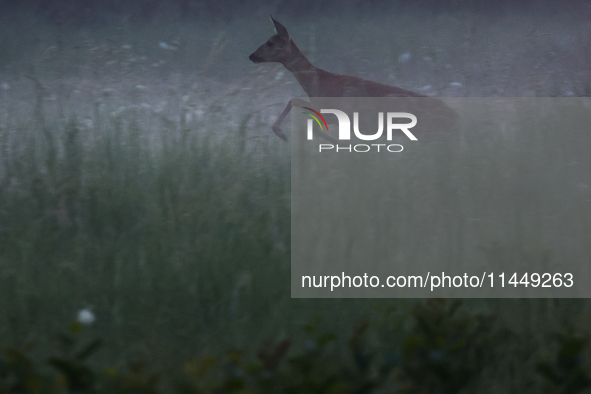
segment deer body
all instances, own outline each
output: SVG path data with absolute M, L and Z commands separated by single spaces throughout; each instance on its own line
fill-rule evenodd
M 317 67 L 310 62 L 291 39 L 286 28 L 271 17 L 277 34 L 270 38 L 248 57 L 253 63 L 276 62 L 283 64 L 295 77 L 303 89 L 309 97 L 426 97 L 417 93 L 396 87 L 363 79 L 358 77 L 333 73 Z M 291 100 L 272 127 L 277 136 L 284 140 L 288 139 L 279 127 L 291 109 Z

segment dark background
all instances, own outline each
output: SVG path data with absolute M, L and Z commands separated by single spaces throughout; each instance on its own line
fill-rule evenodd
M 570 10 L 578 12 L 588 8 L 587 2 L 578 0 L 506 0 L 502 1 L 472 0 L 420 0 L 416 1 L 362 0 L 302 0 L 296 1 L 274 0 L 254 0 L 250 1 L 236 0 L 132 0 L 125 1 L 83 0 L 50 1 L 40 0 L 28 0 L 20 1 L 2 0 L 0 5 L 6 12 L 14 10 L 24 10 L 58 23 L 86 24 L 91 23 L 104 24 L 104 16 L 111 14 L 127 14 L 134 18 L 150 20 L 163 11 L 177 13 L 180 18 L 197 19 L 217 18 L 229 21 L 238 15 L 254 12 L 273 13 L 291 16 L 306 16 L 322 13 L 349 11 L 358 14 L 367 14 L 387 12 L 406 12 L 419 10 L 428 14 L 460 11 L 485 14 L 493 16 L 511 12 L 526 11 L 536 9 L 550 14 L 559 10 Z

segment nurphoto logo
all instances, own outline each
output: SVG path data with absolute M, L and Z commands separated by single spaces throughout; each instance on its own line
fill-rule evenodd
M 378 112 L 378 130 L 372 134 L 361 133 L 359 125 L 359 112 L 353 112 L 353 133 L 356 138 L 362 141 L 375 141 L 383 137 L 384 129 L 384 117 L 386 120 L 386 140 L 391 142 L 395 133 L 401 132 L 412 141 L 417 141 L 415 135 L 409 130 L 417 125 L 417 117 L 411 113 L 405 112 L 386 112 Z M 312 118 L 307 120 L 307 140 L 314 140 L 314 121 L 317 123 L 321 131 L 328 131 L 328 124 L 322 114 L 331 114 L 336 116 L 338 123 L 338 141 L 351 141 L 351 122 L 349 116 L 343 111 L 336 109 L 320 109 L 320 112 L 308 107 L 301 107 L 308 111 L 302 112 Z M 342 151 L 362 153 L 372 151 L 380 152 L 382 148 L 390 152 L 402 152 L 403 146 L 399 144 L 374 143 L 370 144 L 341 145 L 337 143 L 327 144 L 319 144 L 319 152 L 330 151 L 338 152 Z M 406 119 L 410 122 L 399 123 L 401 119 Z

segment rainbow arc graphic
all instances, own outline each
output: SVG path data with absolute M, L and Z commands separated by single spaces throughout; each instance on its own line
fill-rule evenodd
M 302 113 L 306 114 L 310 116 L 317 122 L 323 132 L 324 131 L 324 127 L 320 121 L 321 119 L 323 123 L 326 128 L 326 131 L 328 131 L 328 127 L 326 122 L 324 118 L 320 113 L 313 109 L 308 107 L 302 107 L 302 108 L 310 111 L 313 113 L 303 111 Z

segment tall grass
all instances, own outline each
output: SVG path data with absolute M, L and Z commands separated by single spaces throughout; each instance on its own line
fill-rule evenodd
M 97 110 L 91 124 L 75 119 L 49 119 L 40 97 L 30 121 L 1 128 L 0 207 L 0 346 L 22 346 L 35 342 L 35 352 L 43 356 L 56 347 L 54 336 L 83 307 L 96 313 L 95 333 L 104 339 L 105 346 L 95 360 L 111 363 L 137 357 L 148 358 L 161 367 L 195 354 L 218 353 L 232 347 L 256 347 L 267 339 L 299 338 L 302 325 L 314 319 L 328 330 L 346 334 L 360 317 L 369 318 L 376 329 L 375 347 L 398 347 L 397 338 L 408 332 L 409 312 L 415 300 L 292 300 L 289 293 L 290 265 L 290 162 L 288 146 L 262 136 L 269 128 L 258 112 L 225 111 L 223 116 L 187 121 L 133 108 L 106 115 Z M 493 313 L 521 339 L 504 344 L 515 350 L 498 369 L 503 375 L 502 385 L 528 386 L 533 378 L 512 379 L 510 368 L 531 368 L 552 353 L 539 347 L 554 330 L 578 330 L 589 321 L 585 301 L 527 300 L 488 301 L 467 301 L 469 309 Z M 468 248 L 482 259 L 497 261 L 527 257 L 527 242 L 519 239 L 513 244 L 509 233 L 506 238 L 479 238 Z M 501 162 L 487 164 L 474 158 L 474 150 L 457 150 L 453 162 L 458 174 L 478 185 L 487 180 L 476 175 L 499 176 Z M 557 161 L 569 152 L 585 164 L 584 147 L 567 138 L 554 151 Z M 470 182 L 460 184 L 472 198 L 486 198 Z M 586 191 L 563 190 L 572 201 L 583 202 Z M 499 147 L 511 146 L 498 135 L 482 142 Z M 568 189 L 586 173 L 577 170 L 563 185 Z M 502 157 L 507 158 L 531 141 L 516 142 Z M 529 162 L 517 154 L 512 162 L 523 167 Z M 489 184 L 499 188 L 507 182 L 492 179 Z M 552 258 L 559 258 L 564 252 L 554 248 Z M 472 135 L 468 144 L 473 147 L 478 136 Z M 558 174 L 548 174 L 549 179 L 561 179 Z M 479 161 L 484 168 L 469 168 Z
M 0 178 L 1 231 L 0 248 L 1 261 L 0 282 L 3 337 L 22 341 L 24 333 L 50 332 L 69 320 L 76 309 L 87 305 L 99 315 L 99 327 L 106 332 L 122 332 L 121 341 L 139 337 L 156 339 L 171 331 L 183 342 L 200 341 L 195 333 L 223 327 L 228 320 L 253 319 L 267 310 L 263 305 L 277 299 L 289 274 L 289 158 L 284 149 L 245 150 L 242 136 L 220 123 L 214 132 L 225 137 L 215 139 L 211 129 L 178 130 L 176 124 L 162 122 L 159 135 L 147 136 L 133 115 L 96 119 L 94 128 L 84 128 L 75 117 L 63 124 L 47 122 L 39 111 L 33 121 L 19 127 L 2 129 L 0 142 L 2 154 Z

